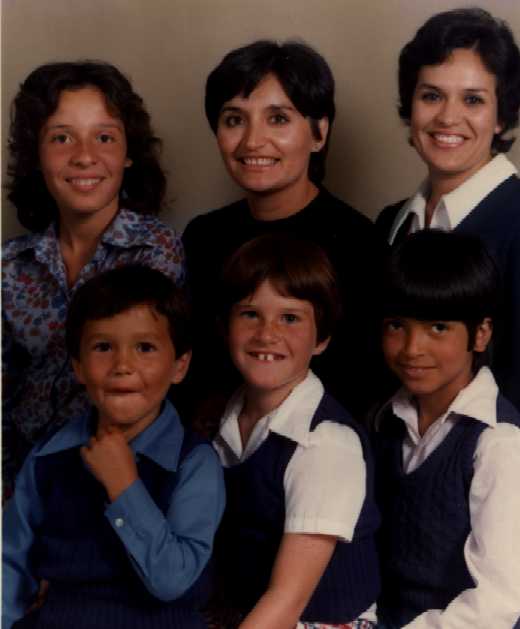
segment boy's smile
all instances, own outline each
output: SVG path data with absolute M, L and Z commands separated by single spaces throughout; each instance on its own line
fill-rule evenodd
M 99 426 L 116 425 L 125 432 L 128 440 L 140 433 L 158 416 L 162 402 L 171 384 L 180 382 L 186 373 L 189 363 L 190 353 L 177 357 L 171 338 L 167 318 L 148 305 L 135 306 L 112 317 L 86 322 L 82 334 L 79 360 L 73 360 L 76 376 L 84 385 L 99 414 Z
M 229 329 L 229 346 L 232 359 L 245 381 L 247 391 L 261 396 L 273 408 L 279 405 L 296 385 L 305 378 L 312 356 L 321 353 L 327 345 L 328 339 L 318 344 L 313 305 L 309 301 L 281 295 L 268 280 L 260 284 L 254 294 L 238 302 L 231 311 Z
M 459 321 L 424 321 L 406 317 L 385 318 L 383 329 L 383 349 L 386 361 L 391 369 L 399 378 L 408 391 L 415 396 L 420 406 L 425 405 L 438 410 L 439 416 L 446 410 L 457 395 L 472 379 L 473 351 L 481 352 L 485 350 L 491 334 L 488 321 L 484 320 L 477 330 L 474 347 L 468 348 L 469 337 L 466 325 Z

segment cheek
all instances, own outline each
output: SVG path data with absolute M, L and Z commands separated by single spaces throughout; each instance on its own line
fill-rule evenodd
M 395 336 L 383 333 L 382 338 L 382 350 L 384 355 L 387 360 L 391 360 L 399 353 L 400 349 L 400 341 Z
M 225 129 L 227 130 L 222 130 L 218 129 L 216 138 L 219 150 L 224 156 L 228 154 L 234 150 L 238 144 L 240 140 L 240 134 L 235 130 Z

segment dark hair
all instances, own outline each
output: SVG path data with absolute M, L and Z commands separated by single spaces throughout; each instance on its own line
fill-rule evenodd
M 313 242 L 294 237 L 288 234 L 268 234 L 258 237 L 242 245 L 228 260 L 224 266 L 219 294 L 219 308 L 221 319 L 227 323 L 232 306 L 244 298 L 253 294 L 262 282 L 269 280 L 281 294 L 310 302 L 313 306 L 317 331 L 317 341 L 321 342 L 330 337 L 341 315 L 340 298 L 335 274 L 331 262 L 323 250 Z
M 133 164 L 125 170 L 122 187 L 125 207 L 142 214 L 156 213 L 160 210 L 166 187 L 165 175 L 159 163 L 161 141 L 153 133 L 149 115 L 140 96 L 134 92 L 130 82 L 117 68 L 107 63 L 88 61 L 52 63 L 41 66 L 32 71 L 22 84 L 12 104 L 9 142 L 10 160 L 7 171 L 12 180 L 7 185 L 9 193 L 8 197 L 16 207 L 19 221 L 25 227 L 34 232 L 42 230 L 58 217 L 58 208 L 47 188 L 39 166 L 39 134 L 46 120 L 56 111 L 61 93 L 65 90 L 76 90 L 87 87 L 98 88 L 106 99 L 108 108 L 122 120 L 125 129 L 128 156 Z
M 265 76 L 274 73 L 287 95 L 301 115 L 309 118 L 311 129 L 315 139 L 322 140 L 318 121 L 326 116 L 329 123 L 329 132 L 322 150 L 311 154 L 309 166 L 309 177 L 316 185 L 322 181 L 325 173 L 325 161 L 331 131 L 335 115 L 334 94 L 334 80 L 330 67 L 322 56 L 314 49 L 302 42 L 290 41 L 281 44 L 271 40 L 258 40 L 251 44 L 231 51 L 209 75 L 206 83 L 205 104 L 205 112 L 212 130 L 216 133 L 221 109 L 225 102 L 240 94 L 247 98 Z
M 382 304 L 382 317 L 408 317 L 425 321 L 458 321 L 464 323 L 468 332 L 468 350 L 472 350 L 475 342 L 477 329 L 484 319 L 491 318 L 496 323 L 500 309 L 499 274 L 496 266 L 481 240 L 477 237 L 428 228 L 410 235 L 393 249 L 385 266 L 383 277 Z M 478 366 L 484 363 L 484 358 Z
M 69 353 L 75 360 L 79 358 L 82 333 L 86 322 L 113 317 L 137 305 L 148 305 L 159 313 L 167 318 L 171 338 L 176 354 L 180 356 L 191 349 L 192 338 L 190 308 L 184 291 L 175 285 L 171 279 L 159 271 L 142 265 L 127 265 L 101 273 L 89 280 L 76 291 L 69 306 L 66 324 L 66 345 Z
M 479 8 L 463 8 L 435 14 L 417 32 L 414 38 L 403 47 L 399 59 L 399 94 L 400 98 L 399 115 L 408 125 L 411 117 L 412 101 L 420 70 L 423 66 L 442 64 L 456 48 L 474 49 L 480 56 L 484 65 L 495 76 L 498 111 L 498 120 L 503 127 L 502 131 L 494 136 L 491 148 L 496 152 L 506 152 L 514 142 L 514 138 L 505 139 L 503 135 L 518 125 L 518 112 L 520 105 L 520 53 L 510 29 L 504 21 L 496 19 L 488 12 Z

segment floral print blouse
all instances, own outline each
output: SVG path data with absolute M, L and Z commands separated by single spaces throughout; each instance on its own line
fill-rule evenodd
M 88 400 L 82 386 L 76 382 L 65 346 L 65 324 L 67 308 L 73 294 L 83 283 L 100 272 L 131 263 L 141 263 L 162 271 L 178 284 L 183 284 L 185 280 L 184 251 L 180 240 L 172 229 L 151 215 L 141 215 L 122 208 L 102 236 L 92 259 L 82 270 L 75 284 L 68 288 L 63 260 L 60 252 L 55 225 L 50 225 L 45 232 L 26 235 L 10 240 L 4 245 L 2 255 L 2 288 L 3 430 L 2 457 L 5 488 L 11 484 L 29 449 L 46 431 L 49 426 L 60 426 L 67 420 L 82 414 L 88 406 Z

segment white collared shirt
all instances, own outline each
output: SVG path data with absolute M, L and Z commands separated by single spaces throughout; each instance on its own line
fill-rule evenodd
M 474 472 L 469 494 L 471 530 L 464 547 L 466 565 L 475 583 L 475 587 L 465 590 L 443 610 L 430 610 L 418 616 L 405 627 L 414 629 L 481 628 L 511 629 L 520 614 L 520 429 L 509 423 L 497 423 L 496 404 L 498 389 L 492 374 L 488 367 L 483 367 L 468 386 L 460 391 L 446 413 L 434 422 L 423 435 L 419 435 L 417 409 L 410 396 L 402 389 L 390 400 L 394 413 L 404 421 L 407 431 L 403 446 L 403 466 L 406 473 L 412 473 L 442 442 L 456 423 L 455 414 L 467 415 L 487 425 L 479 437 L 474 456 Z
M 456 227 L 487 195 L 512 175 L 517 174 L 517 170 L 505 155 L 500 153 L 473 175 L 452 191 L 442 196 L 433 213 L 431 222 L 429 227 L 450 231 Z M 405 203 L 398 213 L 390 231 L 388 240 L 391 245 L 397 233 L 402 224 L 411 212 L 414 216 L 410 228 L 411 233 L 424 229 L 425 225 L 425 213 L 429 190 L 429 181 L 425 180 L 414 195 Z
M 278 408 L 257 422 L 245 447 L 243 448 L 239 430 L 238 418 L 243 406 L 244 398 L 243 390 L 239 389 L 229 402 L 221 422 L 219 433 L 213 443 L 224 467 L 229 467 L 244 461 L 256 451 L 272 431 L 289 438 L 298 444 L 287 466 L 284 477 L 286 517 L 284 531 L 290 533 L 324 534 L 336 536 L 344 541 L 351 541 L 366 493 L 366 469 L 360 439 L 354 430 L 333 421 L 323 421 L 314 431 L 309 431 L 311 421 L 324 393 L 322 383 L 310 370 L 306 377 L 291 393 Z

